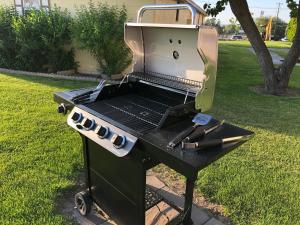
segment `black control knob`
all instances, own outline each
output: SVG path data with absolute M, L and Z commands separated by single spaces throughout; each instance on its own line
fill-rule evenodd
M 59 105 L 58 108 L 58 113 L 62 114 L 66 114 L 67 113 L 67 109 L 65 105 L 65 103 L 64 105 L 63 103 Z
M 118 149 L 123 147 L 126 143 L 126 137 L 122 135 L 118 135 L 116 134 L 112 137 L 111 142 L 113 143 L 114 147 Z
M 100 126 L 97 132 L 97 134 L 101 139 L 106 138 L 109 134 L 109 128 L 108 127 Z
M 72 116 L 71 118 L 74 122 L 75 123 L 79 123 L 83 118 L 82 114 L 80 113 L 75 112 Z
M 95 121 L 94 120 L 86 119 L 83 124 L 83 127 L 87 130 L 92 130 L 93 129 L 95 125 Z

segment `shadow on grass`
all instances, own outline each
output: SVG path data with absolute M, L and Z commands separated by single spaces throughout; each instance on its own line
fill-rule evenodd
M 35 76 L 30 76 L 14 74 L 15 75 L 10 74 L 0 73 L 7 76 L 12 77 L 26 81 L 34 83 L 36 83 L 52 87 L 63 89 L 73 89 L 77 88 L 88 87 L 97 85 L 97 82 L 87 81 L 72 80 L 68 80 L 56 78 L 39 77 Z
M 62 216 L 71 224 L 101 224 L 107 221 L 107 218 L 103 215 L 102 214 L 97 212 L 95 208 L 96 207 L 93 207 L 91 213 L 85 217 L 79 214 L 78 210 L 75 207 L 75 205 L 74 198 L 77 193 L 85 190 L 86 186 L 84 182 L 85 178 L 84 179 L 84 174 L 82 171 L 78 172 L 79 171 L 74 171 L 74 174 L 77 174 L 76 180 L 75 184 L 65 188 L 58 191 L 57 197 L 55 201 L 56 202 L 56 206 L 53 213 L 57 215 L 61 215 Z

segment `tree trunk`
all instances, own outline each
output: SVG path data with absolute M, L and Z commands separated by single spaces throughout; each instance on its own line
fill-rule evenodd
M 300 7 L 298 7 L 298 24 L 296 37 L 292 47 L 287 57 L 284 62 L 279 68 L 275 68 L 272 59 L 271 55 L 267 47 L 261 37 L 257 27 L 252 17 L 246 0 L 229 0 L 230 6 L 234 14 L 240 23 L 242 27 L 247 35 L 250 42 L 256 54 L 257 54 L 262 73 L 263 73 L 264 77 L 265 90 L 269 93 L 275 95 L 282 95 L 286 94 L 291 73 L 300 54 L 300 13 L 299 11 Z

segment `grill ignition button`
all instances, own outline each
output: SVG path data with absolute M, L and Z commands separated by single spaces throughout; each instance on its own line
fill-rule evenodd
M 108 127 L 100 126 L 97 132 L 97 134 L 101 139 L 106 138 L 109 134 L 109 128 Z
M 82 114 L 80 113 L 75 112 L 72 116 L 71 118 L 74 122 L 75 123 L 79 123 L 82 119 Z
M 83 125 L 86 130 L 90 130 L 94 128 L 95 122 L 94 120 L 87 119 L 85 120 Z
M 115 148 L 119 149 L 123 147 L 126 143 L 126 137 L 122 135 L 118 135 L 116 134 L 112 137 L 111 141 L 113 144 Z

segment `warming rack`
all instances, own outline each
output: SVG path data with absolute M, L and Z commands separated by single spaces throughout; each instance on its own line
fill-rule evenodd
M 168 87 L 184 91 L 189 92 L 197 93 L 202 90 L 203 84 L 203 82 L 199 81 L 192 80 L 178 76 L 175 76 L 164 74 L 153 72 L 144 72 L 146 73 L 140 72 L 133 72 L 127 75 L 127 76 L 151 83 Z

